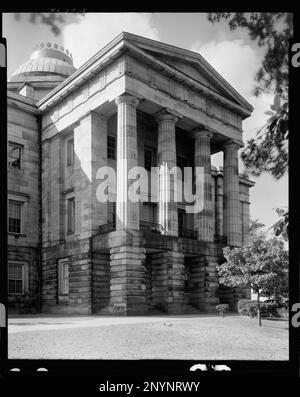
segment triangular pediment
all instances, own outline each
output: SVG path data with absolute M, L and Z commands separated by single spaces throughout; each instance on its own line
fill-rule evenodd
M 243 108 L 250 113 L 253 111 L 253 107 L 213 68 L 200 54 L 146 38 L 128 33 L 124 33 L 124 38 L 129 42 L 147 54 L 168 66 L 180 72 L 184 75 L 192 79 L 234 103 Z
M 201 72 L 195 63 L 176 58 L 163 55 L 156 54 L 155 56 L 159 59 L 164 62 L 192 78 L 208 87 L 212 88 L 220 94 L 225 94 L 227 93 L 219 89 L 216 84 L 214 84 L 213 80 L 208 78 Z

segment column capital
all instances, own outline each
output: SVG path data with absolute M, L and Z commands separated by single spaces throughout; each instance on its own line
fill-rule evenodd
M 164 120 L 167 120 L 172 121 L 176 124 L 178 120 L 178 117 L 175 115 L 165 110 L 161 110 L 155 114 L 155 117 L 158 122 L 160 122 Z
M 213 137 L 213 133 L 205 129 L 198 128 L 194 128 L 196 129 L 192 130 L 192 134 L 195 139 L 201 137 L 206 137 L 211 138 Z
M 228 140 L 230 141 L 225 142 L 222 146 L 224 150 L 229 149 L 234 149 L 239 150 L 241 146 L 237 143 L 232 140 Z
M 129 103 L 137 107 L 140 102 L 140 100 L 134 96 L 126 94 L 125 95 L 121 95 L 116 98 L 115 101 L 116 105 L 118 105 L 122 103 Z

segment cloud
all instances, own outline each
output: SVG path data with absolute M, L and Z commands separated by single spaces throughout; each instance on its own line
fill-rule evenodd
M 123 31 L 140 35 L 153 39 L 159 40 L 158 31 L 152 25 L 152 18 L 151 14 L 145 13 L 88 13 L 82 16 L 78 16 L 78 22 L 67 25 L 63 32 L 63 39 L 65 47 L 72 53 L 75 67 L 79 67 L 119 34 Z
M 253 90 L 256 84 L 255 79 L 255 74 L 262 62 L 263 56 L 263 50 L 253 47 L 248 44 L 242 39 L 231 40 L 225 39 L 218 42 L 214 40 L 207 43 L 196 42 L 192 45 L 191 50 L 199 53 L 247 100 L 254 108 L 252 115 L 243 121 L 243 138 L 245 142 L 251 137 L 255 136 L 257 131 L 266 123 L 268 117 L 264 112 L 269 109 L 273 101 L 273 94 L 263 94 L 258 97 L 253 96 Z
M 252 91 L 254 87 L 254 76 L 260 65 L 262 60 L 262 54 L 249 45 L 245 44 L 243 40 L 226 40 L 218 42 L 214 41 L 214 40 L 202 45 L 199 41 L 193 44 L 191 50 L 198 52 L 235 88 L 244 96 L 252 96 Z

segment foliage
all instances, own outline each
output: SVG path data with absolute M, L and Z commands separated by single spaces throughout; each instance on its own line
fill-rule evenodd
M 286 241 L 288 241 L 289 231 L 289 212 L 287 211 L 281 210 L 279 207 L 277 210 L 279 217 L 279 219 L 272 227 L 274 231 L 275 236 L 277 237 L 281 237 Z
M 289 112 L 287 99 L 288 93 L 288 61 L 289 41 L 292 37 L 293 33 L 293 13 L 261 13 L 253 12 L 251 13 L 208 13 L 208 20 L 214 23 L 223 20 L 227 21 L 231 31 L 239 28 L 246 29 L 251 39 L 256 41 L 258 45 L 266 49 L 262 64 L 256 74 L 257 85 L 254 89 L 254 93 L 257 97 L 260 93 L 272 91 L 276 94 L 273 105 L 271 105 L 272 111 L 265 112 L 271 116 L 266 125 L 257 133 L 257 137 L 250 139 L 241 155 L 242 160 L 249 171 L 253 176 L 258 176 L 263 172 L 269 172 L 277 179 L 281 178 L 286 172 L 288 168 L 288 155 L 287 148 Z M 280 96 L 283 100 L 283 105 L 280 104 Z
M 241 300 L 239 301 L 238 302 L 238 310 L 239 314 L 247 316 L 253 318 L 257 317 L 258 313 L 258 303 L 257 301 L 249 300 Z M 277 310 L 279 306 L 277 303 L 270 303 L 272 302 L 267 303 L 261 302 L 260 304 L 261 316 L 264 318 L 274 316 L 278 316 Z
M 265 226 L 259 219 L 251 219 L 250 217 L 249 226 L 249 232 L 250 236 L 254 236 L 258 234 L 259 234 L 259 229 L 260 229 Z
M 34 23 L 35 23 L 39 20 L 42 24 L 49 26 L 51 30 L 56 36 L 60 34 L 61 32 L 61 28 L 59 25 L 63 24 L 65 21 L 64 15 L 53 12 L 49 12 L 51 13 L 28 13 L 29 18 L 29 22 Z M 24 14 L 19 13 L 15 13 L 14 15 L 16 20 L 20 20 Z
M 274 176 L 277 179 L 281 178 L 287 171 L 288 167 L 288 123 L 289 115 L 288 102 L 284 102 L 281 106 L 281 100 L 279 94 L 275 95 L 273 106 L 271 105 L 272 112 L 268 110 L 266 113 L 271 115 L 266 124 L 262 129 L 258 131 L 256 138 L 249 139 L 245 147 L 241 153 L 241 157 L 247 170 L 254 176 L 258 176 L 263 172 L 267 172 Z
M 39 298 L 37 295 L 33 295 L 28 293 L 24 295 L 16 295 L 15 300 L 15 306 L 17 310 L 20 314 L 35 313 L 38 311 L 39 305 Z
M 231 31 L 239 27 L 247 30 L 250 38 L 257 41 L 258 46 L 267 48 L 266 50 L 262 64 L 256 74 L 257 87 L 255 87 L 254 94 L 257 95 L 264 91 L 272 90 L 275 92 L 287 94 L 288 90 L 288 57 L 289 41 L 292 37 L 293 33 L 293 13 L 263 13 L 253 12 L 251 13 L 208 13 L 208 20 L 213 23 L 222 20 L 227 21 Z
M 218 311 L 220 315 L 224 316 L 224 312 L 225 313 L 229 311 L 229 305 L 227 304 L 220 304 L 216 306 L 216 310 Z
M 261 236 L 257 236 L 252 239 L 241 247 L 235 248 L 225 247 L 223 251 L 226 262 L 218 267 L 219 279 L 221 284 L 231 287 L 250 287 L 256 292 L 263 293 L 265 296 L 286 294 L 288 283 L 288 253 L 284 248 L 284 244 L 281 240 L 274 238 L 266 240 Z

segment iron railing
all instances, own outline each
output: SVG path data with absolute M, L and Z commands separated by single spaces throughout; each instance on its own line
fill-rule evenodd
M 196 230 L 192 230 L 179 227 L 178 232 L 179 237 L 182 237 L 192 239 L 197 239 L 197 232 Z
M 152 222 L 144 221 L 140 221 L 140 230 L 143 231 L 155 233 L 161 233 L 162 231 L 162 226 L 156 223 Z
M 227 242 L 227 237 L 225 235 L 221 235 L 215 234 L 214 237 L 214 242 L 216 242 L 218 243 L 225 244 L 226 246 Z
M 116 230 L 116 223 L 114 222 L 110 222 L 99 226 L 98 230 L 99 234 L 102 234 L 111 232 Z

